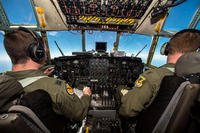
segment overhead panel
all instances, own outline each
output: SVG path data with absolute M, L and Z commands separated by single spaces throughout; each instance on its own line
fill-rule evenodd
M 33 0 L 34 4 L 36 8 L 40 7 L 44 9 L 44 18 L 47 26 L 41 28 L 48 30 L 102 30 L 123 32 L 136 33 L 154 35 L 161 31 L 163 22 L 164 22 L 165 18 L 164 16 L 160 17 L 160 14 L 156 14 L 155 17 L 157 19 L 152 19 L 152 14 L 157 7 L 165 4 L 169 1 L 167 0 L 162 1 L 158 0 L 41 0 Z M 41 26 L 45 24 L 43 23 Z M 163 13 L 166 14 L 166 12 Z
M 116 1 L 112 0 L 88 0 L 82 1 L 62 0 L 57 0 L 58 3 L 61 10 L 65 17 L 69 29 L 82 29 L 97 30 L 101 29 L 102 30 L 109 30 L 126 31 L 130 31 L 134 32 L 138 24 L 138 20 L 141 19 L 144 14 L 148 8 L 152 1 L 153 0 L 137 1 L 131 1 L 129 0 L 125 1 L 120 0 Z

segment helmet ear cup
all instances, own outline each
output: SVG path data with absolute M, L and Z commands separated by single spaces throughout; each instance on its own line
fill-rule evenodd
M 31 43 L 28 48 L 28 50 L 30 58 L 36 62 L 39 62 L 43 60 L 45 56 L 45 51 L 43 47 L 37 45 L 39 44 L 36 43 Z
M 28 29 L 24 27 L 19 27 L 19 30 L 21 30 L 32 35 L 32 36 L 35 40 L 35 42 L 30 43 L 28 49 L 28 54 L 31 59 L 36 62 L 40 62 L 44 60 L 45 56 L 45 51 L 42 39 L 36 32 L 32 31 L 31 31 Z
M 164 43 L 161 47 L 160 52 L 161 55 L 166 55 L 167 56 L 169 52 L 169 43 L 168 42 Z

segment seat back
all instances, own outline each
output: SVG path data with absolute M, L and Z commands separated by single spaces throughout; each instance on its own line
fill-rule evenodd
M 169 122 L 166 132 L 170 133 L 173 132 L 179 133 L 180 132 L 187 132 L 189 131 L 188 128 L 191 123 L 191 114 L 192 108 L 195 103 L 195 99 L 196 99 L 199 93 L 200 85 L 200 53 L 198 52 L 192 52 L 182 55 L 177 61 L 175 67 L 175 71 L 176 75 L 177 75 L 184 78 L 189 81 L 190 81 L 191 84 L 187 85 L 185 88 L 183 93 Z
M 182 133 L 187 131 L 190 120 L 189 122 L 190 112 L 190 110 L 194 103 L 194 101 L 196 98 L 200 89 L 200 84 L 188 84 L 184 89 L 184 91 L 179 101 L 171 118 L 167 127 L 166 133 Z
M 190 112 L 190 122 L 188 130 L 188 133 L 199 133 L 200 131 L 200 91 L 199 91 L 196 99 L 195 100 L 194 104 L 191 109 Z
M 52 100 L 49 94 L 45 91 L 41 89 L 36 90 L 32 92 L 25 93 L 22 88 L 30 84 L 34 81 L 41 78 L 42 77 L 38 77 L 30 80 L 30 78 L 25 79 L 21 80 L 18 83 L 17 79 L 7 75 L 2 75 L 4 76 L 0 76 L 0 128 L 0 132 L 31 132 L 50 132 L 46 129 L 48 128 L 52 133 L 61 133 L 68 132 L 75 129 L 72 122 L 64 117 L 63 115 L 59 115 L 55 113 L 52 107 Z M 73 128 L 70 127 L 73 126 Z M 23 106 L 18 106 L 21 105 Z
M 138 121 L 136 127 L 136 131 L 139 133 L 141 133 L 152 132 L 156 124 L 165 110 L 171 99 L 176 91 L 179 87 L 181 83 L 185 81 L 183 78 L 176 76 L 173 75 L 169 76 L 165 76 L 162 81 L 161 84 L 160 88 L 156 97 L 150 106 L 146 109 L 141 112 L 139 118 L 138 116 Z
M 11 107 L 7 113 L 0 114 L 0 132 L 5 133 L 22 133 L 26 132 L 31 133 L 50 133 L 49 131 L 43 124 L 40 120 L 35 114 L 35 113 L 30 110 L 30 109 L 24 106 L 19 105 L 15 105 Z
M 48 129 L 46 128 L 40 120 L 35 114 L 32 110 L 24 106 L 19 105 L 21 100 L 24 95 L 23 87 L 22 86 L 17 80 L 17 79 L 8 75 L 1 75 L 0 78 L 0 132 L 5 133 L 20 133 L 27 132 L 32 133 L 36 132 L 41 133 L 49 133 Z M 37 94 L 33 96 L 37 97 Z
M 23 97 L 17 99 L 19 105 L 16 105 L 12 106 L 13 101 L 8 102 L 9 107 L 5 105 L 6 109 L 5 111 L 4 107 L 0 109 L 4 111 L 0 111 L 1 116 L 0 121 L 0 132 L 17 132 L 21 133 L 28 132 L 33 133 L 31 132 L 36 132 L 40 133 L 41 132 L 45 133 L 49 132 L 48 130 L 53 133 L 62 133 L 76 130 L 74 128 L 76 127 L 70 128 L 74 124 L 69 122 L 71 121 L 67 119 L 62 115 L 59 115 L 55 113 L 52 107 L 52 101 L 50 96 L 46 91 L 39 89 L 34 91 L 23 95 Z M 11 128 L 7 127 L 12 127 L 12 130 Z
M 0 114 L 0 132 L 5 133 L 24 133 L 22 132 L 34 133 L 36 129 L 37 128 L 33 126 L 35 125 L 31 123 L 29 123 L 30 127 L 29 125 L 28 127 L 28 123 L 26 121 L 27 121 L 29 121 L 26 118 L 22 118 L 21 114 L 19 113 L 7 113 L 5 114 Z M 25 119 L 27 120 L 25 121 Z

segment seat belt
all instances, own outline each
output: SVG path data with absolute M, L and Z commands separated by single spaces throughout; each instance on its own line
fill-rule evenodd
M 182 83 L 177 90 L 173 96 L 165 110 L 161 116 L 159 120 L 154 128 L 152 133 L 165 133 L 166 129 L 171 118 L 174 112 L 176 107 L 183 92 L 186 85 L 187 86 L 188 84 L 192 84 L 188 81 L 186 81 Z
M 21 80 L 18 80 L 19 83 L 24 87 L 25 87 L 40 79 L 45 77 L 49 77 L 47 76 L 34 76 L 36 77 L 31 77 L 25 78 Z

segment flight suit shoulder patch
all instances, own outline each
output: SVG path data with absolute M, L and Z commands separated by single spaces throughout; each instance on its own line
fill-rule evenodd
M 142 87 L 143 83 L 146 79 L 145 77 L 140 75 L 139 77 L 135 82 L 135 87 L 139 87 L 138 88 Z
M 121 93 L 123 96 L 127 94 L 128 92 L 128 90 L 127 89 L 123 89 L 122 88 Z
M 66 90 L 69 95 L 73 95 L 74 94 L 74 90 L 73 89 L 70 85 L 66 84 Z

